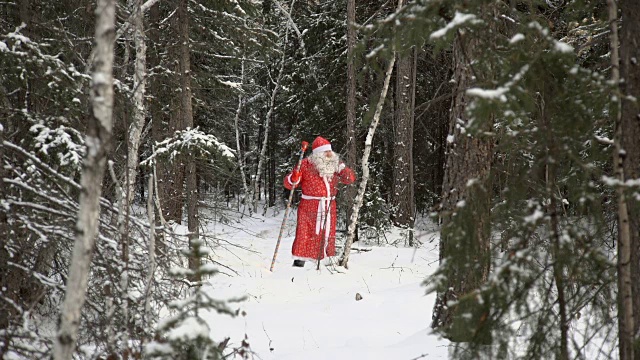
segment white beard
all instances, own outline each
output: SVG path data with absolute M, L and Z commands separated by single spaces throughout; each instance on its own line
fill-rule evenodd
M 327 157 L 322 151 L 321 153 L 317 153 L 309 155 L 309 159 L 319 173 L 321 177 L 326 177 L 330 180 L 336 172 L 338 172 L 340 162 L 339 155 L 334 152 L 332 157 Z

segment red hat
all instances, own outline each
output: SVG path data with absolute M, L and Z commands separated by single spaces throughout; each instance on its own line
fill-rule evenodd
M 312 151 L 313 153 L 317 153 L 326 151 L 330 151 L 332 150 L 331 145 L 329 141 L 322 137 L 319 136 L 313 141 L 312 146 Z

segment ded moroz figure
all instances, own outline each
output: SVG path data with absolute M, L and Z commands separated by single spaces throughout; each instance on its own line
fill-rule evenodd
M 288 174 L 284 180 L 284 186 L 290 190 L 297 184 L 301 189 L 302 193 L 301 200 L 298 206 L 296 236 L 292 248 L 292 254 L 294 258 L 293 266 L 303 267 L 306 260 L 315 261 L 336 255 L 335 241 L 336 227 L 336 205 L 335 200 L 338 190 L 338 183 L 347 185 L 355 182 L 355 173 L 341 161 L 338 154 L 332 151 L 330 142 L 322 137 L 317 137 L 312 144 L 312 154 L 302 161 L 299 171 L 295 170 Z

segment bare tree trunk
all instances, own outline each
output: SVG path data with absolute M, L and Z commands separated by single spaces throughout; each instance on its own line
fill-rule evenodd
M 150 97 L 148 107 L 152 124 L 151 127 L 151 134 L 153 142 L 160 142 L 166 137 L 166 119 L 164 119 L 161 102 L 161 81 L 158 75 L 152 75 L 149 79 L 149 91 L 153 96 Z M 158 67 L 161 63 L 161 57 L 159 53 L 158 45 L 160 41 L 160 32 L 157 24 L 161 21 L 161 18 L 159 6 L 154 6 L 149 9 L 149 28 L 147 32 L 149 39 L 149 56 L 148 60 L 150 69 Z M 162 163 L 154 162 L 154 169 L 157 174 L 154 179 L 157 184 L 156 191 L 160 194 L 163 202 L 165 201 L 166 188 L 165 173 L 165 168 Z
M 185 160 L 186 156 L 179 155 L 173 163 L 162 165 L 165 167 L 164 188 L 164 192 L 163 196 L 165 217 L 168 221 L 172 220 L 179 224 L 182 224 L 183 208 L 185 201 L 184 191 L 185 175 Z M 169 136 L 173 136 L 175 132 L 184 129 L 181 104 L 171 104 L 177 108 L 170 116 Z
M 146 85 L 146 46 L 144 28 L 144 15 L 141 8 L 142 4 L 142 0 L 130 0 L 133 14 L 133 33 L 136 51 L 134 77 L 133 90 L 133 121 L 130 126 L 129 131 L 128 154 L 127 158 L 128 164 L 128 169 L 126 185 L 126 189 L 127 209 L 131 204 L 134 197 L 136 180 L 138 171 L 139 157 L 138 153 L 146 115 L 146 108 L 144 100 Z
M 369 165 L 368 161 L 371 151 L 373 137 L 380 118 L 382 108 L 388 89 L 389 84 L 395 61 L 395 55 L 387 67 L 385 80 L 380 99 L 379 99 L 372 122 L 369 127 L 368 133 L 365 141 L 365 145 L 361 162 L 363 175 L 358 188 L 358 192 L 354 201 L 350 219 L 348 227 L 347 238 L 344 251 L 339 263 L 343 267 L 348 268 L 348 262 L 350 254 L 350 250 L 355 236 L 356 224 L 360 209 L 362 205 L 367 184 L 369 177 Z
M 179 155 L 175 161 L 166 167 L 164 183 L 163 187 L 165 191 L 163 195 L 165 217 L 168 221 L 172 220 L 180 224 L 182 223 L 183 212 L 183 208 L 185 204 L 185 195 L 184 191 L 187 155 Z M 183 74 L 183 46 L 188 46 L 188 44 L 182 44 L 184 41 L 182 33 L 184 31 L 182 21 L 183 17 L 176 16 L 173 25 L 176 29 L 177 35 L 181 42 L 178 46 L 172 47 L 168 50 L 170 60 L 174 58 L 177 65 L 175 71 L 177 84 L 174 86 L 180 86 L 181 90 L 185 92 Z M 186 95 L 181 93 L 180 96 L 172 96 L 169 101 L 172 110 L 169 115 L 168 136 L 174 136 L 176 131 L 184 130 L 188 125 L 183 122 L 188 116 L 183 113 L 186 107 L 183 103 Z M 182 0 L 180 0 L 178 6 L 178 11 L 181 11 Z
M 348 262 L 351 248 L 355 235 L 356 226 L 360 208 L 363 202 L 367 184 L 369 177 L 369 164 L 368 162 L 372 147 L 373 137 L 379 122 L 382 110 L 388 89 L 396 58 L 395 51 L 386 69 L 384 82 L 380 97 L 377 104 L 373 118 L 368 130 L 367 136 L 365 141 L 363 154 L 361 162 L 362 170 L 362 176 L 354 202 L 348 227 L 347 238 L 344 251 L 342 257 L 339 262 L 339 265 L 348 268 Z M 398 11 L 402 6 L 403 0 L 398 0 Z
M 153 174 L 150 174 L 148 179 L 147 194 L 147 214 L 149 222 L 149 229 L 148 252 L 149 256 L 148 263 L 148 269 L 147 280 L 144 299 L 145 299 L 143 322 L 147 328 L 151 328 L 152 324 L 149 318 L 151 313 L 151 300 L 150 295 L 154 285 L 154 274 L 156 266 L 155 249 L 155 216 L 153 200 L 154 194 L 154 178 Z M 142 347 L 147 339 L 141 339 L 141 349 Z
M 474 341 L 485 342 L 489 339 L 477 339 L 480 314 L 475 311 L 471 312 L 477 317 L 468 319 L 468 323 L 454 323 L 453 318 L 466 310 L 455 307 L 447 306 L 448 302 L 462 297 L 478 288 L 487 279 L 489 271 L 490 222 L 490 193 L 491 185 L 488 180 L 492 157 L 493 142 L 464 134 L 458 122 L 466 118 L 465 111 L 467 104 L 466 93 L 461 89 L 466 89 L 472 81 L 473 76 L 471 64 L 473 56 L 465 52 L 466 49 L 474 49 L 476 45 L 473 39 L 466 40 L 462 35 L 458 34 L 453 46 L 455 84 L 459 89 L 453 89 L 454 96 L 449 121 L 449 136 L 440 212 L 443 231 L 451 221 L 460 201 L 464 201 L 466 205 L 476 216 L 467 220 L 469 232 L 464 254 L 455 245 L 452 238 L 443 232 L 440 239 L 440 261 L 450 256 L 466 256 L 471 263 L 448 278 L 449 285 L 446 292 L 438 294 L 434 308 L 432 328 L 443 328 L 454 341 L 469 341 L 472 337 Z M 481 334 L 490 337 L 490 331 L 485 331 Z M 474 178 L 473 186 L 468 185 Z
M 620 37 L 620 65 L 621 75 L 625 82 L 621 84 L 624 96 L 622 97 L 621 125 L 623 129 L 621 143 L 626 155 L 623 160 L 623 165 L 625 178 L 631 180 L 640 180 L 640 105 L 639 101 L 640 97 L 640 41 L 637 36 L 640 31 L 640 2 L 632 0 L 621 0 L 620 3 L 623 19 Z M 630 233 L 631 270 L 634 327 L 633 332 L 635 338 L 634 353 L 635 359 L 640 359 L 640 199 L 640 189 L 636 186 L 632 196 L 637 200 L 628 200 L 629 209 Z
M 5 174 L 4 159 L 4 135 L 6 131 L 5 122 L 9 117 L 8 111 L 10 108 L 10 104 L 6 96 L 6 92 L 4 86 L 0 83 L 0 102 L 3 106 L 0 106 L 0 118 L 3 119 L 0 123 L 0 199 L 7 199 L 7 193 L 8 185 L 4 183 Z M 9 292 L 8 279 L 9 270 L 8 268 L 9 254 L 4 245 L 0 247 L 0 287 L 7 296 Z M 7 211 L 4 207 L 0 207 L 0 237 L 4 239 L 9 239 L 9 228 L 7 222 Z M 2 304 L 0 307 L 0 329 L 8 330 L 9 326 L 10 312 L 8 304 Z M 8 351 L 10 331 L 5 331 L 4 338 L 4 346 L 0 347 L 0 358 L 4 358 L 4 354 Z
M 413 50 L 409 54 L 399 55 L 396 64 L 397 69 L 396 78 L 396 88 L 395 95 L 396 101 L 395 116 L 393 177 L 392 206 L 396 209 L 391 218 L 395 224 L 409 229 L 409 246 L 413 245 L 412 236 L 415 209 L 414 196 L 413 169 L 413 114 L 412 110 L 413 98 L 413 77 L 412 72 L 413 62 Z
M 356 11 L 355 0 L 347 0 L 347 88 L 346 111 L 347 128 L 346 135 L 346 163 L 350 166 L 355 166 L 357 157 L 356 132 L 356 76 L 354 52 L 357 37 L 355 25 L 356 17 Z M 345 190 L 345 199 L 348 205 L 346 213 L 346 217 L 350 222 L 352 210 L 352 203 L 356 194 L 356 190 L 355 186 L 347 186 Z M 357 225 L 356 224 L 354 241 L 357 241 L 358 237 Z M 347 222 L 347 228 L 351 225 Z
M 71 359 L 74 351 L 81 318 L 81 310 L 85 300 L 90 265 L 98 230 L 99 202 L 107 155 L 109 150 L 112 132 L 113 96 L 113 80 L 112 76 L 114 52 L 115 22 L 115 0 L 99 0 L 96 11 L 97 17 L 95 36 L 96 42 L 96 59 L 94 64 L 93 81 L 91 92 L 92 116 L 89 120 L 86 139 L 87 149 L 81 181 L 82 189 L 80 196 L 76 235 L 64 300 L 61 311 L 58 330 L 54 343 L 53 356 L 55 360 Z
M 125 190 L 118 178 L 113 167 L 113 163 L 109 162 L 107 166 L 110 174 L 115 185 L 117 217 L 116 218 L 116 227 L 118 231 L 115 238 L 116 242 L 121 245 L 121 252 L 122 258 L 118 263 L 124 271 L 120 273 L 115 272 L 111 275 L 115 277 L 120 276 L 119 287 L 112 284 L 105 284 L 104 288 L 106 319 L 106 347 L 107 353 L 111 356 L 117 356 L 118 340 L 122 340 L 122 344 L 126 344 L 128 325 L 120 326 L 114 324 L 116 317 L 116 312 L 120 309 L 124 324 L 128 324 L 128 289 L 128 254 L 129 250 L 128 227 L 129 208 L 125 208 L 126 198 Z M 114 300 L 118 295 L 122 302 L 122 307 L 118 306 Z M 120 294 L 116 295 L 114 290 L 120 290 Z M 129 169 L 125 169 L 125 180 L 126 178 L 126 173 Z M 124 339 L 119 338 L 122 335 Z M 122 329 L 126 330 L 121 332 Z
M 277 185 L 275 173 L 276 171 L 276 155 L 275 157 L 276 140 L 274 136 L 272 136 L 269 141 L 268 152 L 268 161 L 267 168 L 268 166 L 267 183 L 264 188 L 269 190 L 264 192 L 268 194 L 268 202 L 263 211 L 263 215 L 266 215 L 266 210 L 270 207 L 275 206 L 276 192 L 276 187 Z M 275 121 L 271 125 L 274 131 L 276 130 Z
M 188 161 L 187 168 L 187 179 L 186 183 L 187 193 L 187 216 L 189 235 L 189 243 L 191 251 L 193 251 L 193 246 L 195 242 L 199 242 L 199 227 L 198 204 L 198 193 L 196 177 L 196 162 L 192 159 Z M 192 252 L 189 259 L 189 269 L 196 270 L 200 267 L 200 257 L 196 256 L 195 252 Z M 198 276 L 190 280 L 192 281 L 199 281 L 202 279 Z
M 181 96 L 182 122 L 185 128 L 193 128 L 194 122 L 193 117 L 190 64 L 189 25 L 188 0 L 181 0 L 178 7 L 180 46 L 180 57 L 181 83 L 182 91 Z M 187 158 L 186 179 L 187 203 L 187 216 L 190 248 L 193 250 L 193 243 L 199 240 L 198 198 L 198 193 L 196 171 L 196 164 L 193 156 L 184 156 Z M 200 258 L 193 253 L 189 257 L 189 268 L 196 271 L 200 266 Z M 199 278 L 195 278 L 191 281 L 199 281 Z
M 130 333 L 128 292 L 129 276 L 129 231 L 128 222 L 131 204 L 135 195 L 135 187 L 138 170 L 139 148 L 142 131 L 144 125 L 146 111 L 144 103 L 146 67 L 146 46 L 144 36 L 144 22 L 142 8 L 142 0 L 129 0 L 128 4 L 132 14 L 130 18 L 133 24 L 133 35 L 136 53 L 134 69 L 133 98 L 133 119 L 128 130 L 127 154 L 126 158 L 127 164 L 122 182 L 118 181 L 117 175 L 112 171 L 112 177 L 116 183 L 118 215 L 117 220 L 119 242 L 122 248 L 122 256 L 123 270 L 120 276 L 122 305 L 120 309 L 124 324 L 121 343 L 124 347 L 124 353 L 129 354 L 128 346 Z M 115 344 L 114 328 L 109 326 L 108 347 Z M 107 310 L 110 315 L 115 315 L 115 307 Z M 113 316 L 109 316 L 109 321 L 114 320 Z M 114 306 L 113 302 L 108 302 Z
M 158 214 L 160 224 L 162 228 L 161 238 L 159 237 L 160 241 L 156 241 L 156 248 L 163 246 L 162 239 L 164 239 L 164 233 L 168 232 L 168 226 L 163 214 L 160 197 L 160 193 L 158 184 L 157 165 L 154 159 L 152 166 L 153 170 L 152 171 L 152 177 L 154 180 L 154 184 L 153 188 L 155 192 L 155 196 L 153 197 L 156 210 Z M 159 252 L 162 252 L 163 249 L 159 249 Z M 150 195 L 154 195 L 151 192 Z
M 554 189 L 556 189 L 556 160 L 553 155 L 559 153 L 559 149 L 557 148 L 554 134 L 546 110 L 546 102 L 545 98 L 553 98 L 554 94 L 544 91 L 540 92 L 540 109 L 541 129 L 545 132 L 548 144 L 546 149 L 545 160 L 545 174 L 546 196 L 549 200 L 546 206 L 546 212 L 549 217 L 549 236 L 552 246 L 551 248 L 553 260 L 553 275 L 558 298 L 557 303 L 559 316 L 560 332 L 560 353 L 558 358 L 564 360 L 569 360 L 568 342 L 569 322 L 567 312 L 567 303 L 565 294 L 564 275 L 564 264 L 560 255 L 561 245 L 558 216 L 558 203 Z
M 236 112 L 234 123 L 235 127 L 236 139 L 236 147 L 238 160 L 238 164 L 241 176 L 242 185 L 244 190 L 245 204 L 248 199 L 249 194 L 249 190 L 246 179 L 245 162 L 244 156 L 240 143 L 239 119 L 242 112 L 243 97 L 243 93 L 244 92 L 240 91 L 238 97 L 238 106 Z M 245 63 L 244 58 L 241 64 L 241 88 L 244 84 L 245 68 Z M 248 209 L 251 209 L 250 205 Z
M 19 18 L 21 23 L 24 24 L 24 28 L 21 31 L 23 35 L 28 37 L 31 36 L 31 23 L 30 0 L 21 0 L 19 3 Z M 18 106 L 23 106 L 24 109 L 28 111 L 32 110 L 32 103 L 30 91 L 32 87 L 32 81 L 30 73 L 26 73 L 24 77 L 24 88 L 19 90 L 18 95 L 20 105 Z M 28 124 L 20 121 L 17 125 L 24 128 Z
M 608 0 L 609 18 L 611 29 L 611 45 L 612 81 L 617 85 L 620 92 L 616 94 L 615 111 L 611 112 L 614 117 L 615 130 L 613 162 L 616 179 L 621 183 L 616 187 L 617 200 L 618 234 L 618 301 L 619 351 L 621 360 L 634 360 L 634 312 L 637 301 L 633 301 L 635 291 L 640 290 L 637 286 L 638 279 L 636 279 L 636 288 L 633 287 L 632 274 L 634 267 L 638 270 L 637 264 L 632 263 L 632 233 L 630 227 L 630 215 L 623 185 L 627 177 L 635 172 L 635 177 L 639 175 L 637 161 L 640 161 L 637 136 L 640 136 L 639 126 L 634 126 L 633 121 L 637 122 L 638 110 L 637 102 L 624 101 L 627 105 L 624 109 L 620 99 L 625 98 L 625 90 L 634 89 L 633 74 L 629 73 L 631 64 L 629 56 L 634 52 L 635 56 L 640 55 L 636 40 L 637 35 L 630 32 L 640 30 L 640 25 L 627 23 L 640 20 L 640 6 L 622 1 L 621 7 L 628 6 L 631 11 L 635 6 L 635 18 L 632 16 L 633 12 L 629 11 L 629 17 L 623 12 L 623 24 L 621 50 L 626 58 L 622 58 L 625 79 L 626 89 L 621 88 L 620 75 L 620 68 L 618 28 L 618 13 L 615 0 Z M 636 153 L 636 165 L 625 164 L 626 157 L 634 158 L 634 149 Z M 639 95 L 637 86 L 640 85 L 640 76 L 635 74 L 636 95 Z M 638 71 L 637 64 L 633 70 Z M 626 175 L 627 167 L 629 171 Z
M 166 227 L 165 214 L 161 205 L 166 205 L 165 200 L 168 193 L 167 168 L 164 162 L 153 161 L 152 170 L 154 181 L 154 202 L 157 213 L 157 225 L 162 225 L 162 230 L 158 232 L 156 243 L 156 248 L 159 253 L 163 252 L 164 248 L 164 236 L 168 228 Z M 161 80 L 157 74 L 149 77 L 148 83 L 152 96 L 148 98 L 148 109 L 150 113 L 151 125 L 151 134 L 153 142 L 159 142 L 163 140 L 167 134 L 167 120 L 162 110 L 161 87 Z M 149 28 L 147 32 L 150 46 L 148 57 L 151 69 L 158 67 L 161 63 L 160 49 L 158 45 L 160 42 L 160 33 L 158 23 L 162 20 L 159 5 L 149 7 Z M 155 146 L 151 147 L 155 152 Z
M 253 180 L 253 211 L 258 212 L 259 188 L 259 183 L 262 173 L 263 164 L 267 148 L 269 132 L 269 125 L 275 104 L 276 96 L 280 87 L 280 83 L 284 73 L 285 57 L 285 52 L 283 51 L 280 67 L 274 88 L 272 91 L 269 108 L 264 123 L 264 134 L 262 146 L 260 151 L 256 174 L 255 178 Z M 289 27 L 287 27 L 283 47 L 284 47 L 288 41 L 288 37 Z

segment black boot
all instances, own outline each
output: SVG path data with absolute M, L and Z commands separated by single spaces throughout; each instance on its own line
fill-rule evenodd
M 296 260 L 298 259 L 294 260 L 293 265 L 295 267 L 304 267 L 305 261 L 303 260 Z

